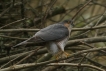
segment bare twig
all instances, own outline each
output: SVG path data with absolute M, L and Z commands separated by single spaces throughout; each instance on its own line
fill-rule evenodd
M 51 63 L 47 65 L 56 66 L 71 66 L 78 67 L 80 65 L 76 63 Z M 95 69 L 101 71 L 105 71 L 105 70 L 99 67 L 93 65 L 85 64 L 81 64 L 80 67 L 87 67 Z
M 15 65 L 20 63 L 26 59 L 31 56 L 39 50 L 41 48 L 38 48 L 36 49 L 29 54 L 29 55 L 22 59 L 18 62 L 15 64 Z M 0 67 L 0 69 L 1 69 L 14 61 L 20 57 L 23 56 L 22 54 L 21 56 L 17 56 L 17 57 L 11 60 L 5 64 Z
M 92 43 L 101 42 L 106 42 L 106 37 L 105 36 L 102 36 L 98 37 L 93 37 L 81 39 L 79 39 L 68 41 L 66 47 L 74 45 L 75 46 L 81 44 L 80 41 L 88 43 Z
M 27 56 L 16 63 L 15 65 L 22 63 L 24 60 L 30 57 L 37 52 L 40 48 L 40 47 L 36 49 Z
M 89 4 L 92 0 L 89 0 L 87 3 L 82 6 L 72 18 L 73 22 L 75 18 L 83 8 Z
M 3 11 L 0 15 L 0 18 L 8 11 L 14 6 L 11 4 L 10 7 L 9 7 Z
M 40 30 L 41 29 L 2 29 L 1 28 L 0 33 L 11 32 L 20 32 L 21 31 L 22 32 L 26 32 L 24 31 L 29 32 L 36 32 Z M 92 30 L 103 28 L 106 28 L 106 25 L 104 25 L 100 26 L 91 27 L 83 28 L 73 28 L 72 31 L 79 31 Z
M 101 36 L 99 37 L 94 37 L 81 39 L 71 40 L 72 41 L 69 40 L 66 45 L 66 47 L 75 46 L 82 44 L 80 42 L 80 41 L 88 43 L 93 43 L 102 42 L 106 42 L 106 36 Z M 35 45 L 40 46 L 42 45 L 40 44 L 33 44 L 32 42 L 31 46 L 37 46 Z M 4 46 L 10 47 L 10 44 L 9 46 L 7 45 Z M 29 44 L 29 46 L 30 46 L 30 45 Z
M 24 18 L 19 20 L 18 20 L 10 23 L 1 27 L 0 28 L 1 29 L 2 29 L 11 25 L 15 23 L 21 22 L 22 21 L 27 19 L 29 18 Z
M 27 68 L 35 66 L 39 66 L 47 64 L 58 61 L 64 60 L 72 57 L 80 54 L 88 52 L 92 52 L 100 50 L 106 50 L 106 48 L 93 48 L 91 49 L 85 50 L 77 52 L 72 54 L 68 57 L 67 58 L 63 58 L 56 60 L 52 60 L 39 63 L 34 63 L 24 64 L 16 65 L 2 69 L 0 71 L 8 71 L 17 70 L 25 68 Z M 105 71 L 103 68 L 101 71 Z
M 19 56 L 19 59 L 24 57 L 28 55 L 29 54 L 35 50 L 30 50 L 32 51 L 29 51 L 21 53 L 15 54 L 10 56 L 10 59 L 9 58 L 9 57 L 6 57 L 0 58 L 0 64 L 2 64 L 9 61 L 9 60 L 11 60 Z M 38 51 L 37 54 L 38 55 L 46 53 L 48 51 L 46 49 L 42 49 Z
M 95 25 L 96 27 L 102 19 L 106 13 L 106 9 L 105 11 L 101 16 Z M 99 29 L 97 29 L 95 33 L 95 38 L 97 36 Z
M 0 37 L 8 38 L 13 39 L 21 40 L 25 40 L 29 38 L 25 38 L 13 37 L 4 35 L 0 35 Z
M 46 18 L 48 15 L 50 10 L 57 0 L 52 0 L 54 1 L 51 0 L 50 6 L 48 6 L 47 11 L 46 9 L 45 15 L 43 19 L 42 23 L 45 22 Z

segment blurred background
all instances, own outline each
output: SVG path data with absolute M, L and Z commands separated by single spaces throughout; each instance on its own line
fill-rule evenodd
M 38 30 L 52 24 L 54 24 L 67 19 L 71 19 L 84 4 L 87 3 L 88 0 L 0 0 L 0 44 L 0 62 L 1 68 L 5 68 L 10 66 L 14 64 L 20 64 L 27 63 L 40 62 L 47 61 L 53 59 L 53 57 L 49 54 L 47 53 L 46 49 L 40 49 L 37 54 L 35 53 L 29 57 L 25 59 L 22 62 L 18 63 L 21 60 L 27 56 L 27 55 L 32 53 L 31 51 L 36 49 L 33 47 L 40 47 L 38 46 L 33 46 L 31 45 L 26 47 L 24 46 L 20 47 L 10 51 L 10 47 L 34 35 L 37 32 L 32 32 L 29 30 L 23 31 L 25 32 L 19 31 L 17 30 L 22 29 L 34 29 Z M 106 20 L 106 0 L 92 0 L 86 7 L 81 10 L 75 18 L 74 24 L 75 24 L 74 28 L 85 28 L 90 27 L 101 26 L 106 25 L 105 18 Z M 75 63 L 79 63 L 79 62 L 88 64 L 96 66 L 101 68 L 106 69 L 106 52 L 104 49 L 104 53 L 99 51 L 86 53 L 81 55 L 76 56 L 73 58 L 66 60 L 69 62 Z M 75 66 L 47 66 L 49 67 L 44 66 L 40 66 L 37 68 L 35 67 L 27 68 L 19 70 L 20 71 L 30 71 L 28 70 L 35 71 L 86 71 L 98 71 L 98 70 L 91 68 L 87 67 L 83 67 L 79 68 Z M 106 28 L 99 28 L 101 29 L 90 30 L 76 31 L 72 31 L 69 41 L 74 40 L 84 39 L 89 38 L 94 38 L 99 37 L 106 36 Z M 69 46 L 64 50 L 70 53 L 70 54 L 74 53 L 78 51 L 85 50 L 89 49 L 91 47 L 81 44 L 82 45 L 78 45 L 74 44 L 76 45 Z M 96 48 L 106 47 L 106 42 L 105 42 L 101 40 L 95 43 L 88 44 Z M 12 62 L 10 61 L 13 59 L 14 59 Z M 81 61 L 81 59 L 82 59 L 84 60 Z

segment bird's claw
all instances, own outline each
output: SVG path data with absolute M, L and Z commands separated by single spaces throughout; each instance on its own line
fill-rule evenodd
M 66 55 L 66 58 L 70 56 L 70 54 L 66 52 L 62 52 Z

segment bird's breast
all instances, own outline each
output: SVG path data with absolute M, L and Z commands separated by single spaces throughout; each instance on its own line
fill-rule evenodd
M 48 52 L 54 55 L 54 54 L 58 53 L 59 49 L 57 46 L 58 45 L 54 42 L 49 42 L 47 45 Z

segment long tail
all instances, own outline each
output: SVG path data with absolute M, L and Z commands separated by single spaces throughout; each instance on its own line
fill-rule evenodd
M 16 44 L 17 45 L 10 47 L 13 48 L 14 48 L 18 46 L 27 44 L 28 43 L 26 39 L 25 41 L 21 42 L 22 43 Z
M 12 48 L 19 47 L 17 46 L 28 44 L 32 43 L 33 42 L 29 42 L 28 43 L 29 39 L 26 40 L 18 44 L 15 44 L 17 45 L 10 47 Z
M 10 48 L 14 48 L 21 45 L 30 44 L 34 42 L 35 43 L 44 42 L 42 39 L 38 38 L 35 37 L 37 36 L 34 36 L 30 38 L 16 45 Z

